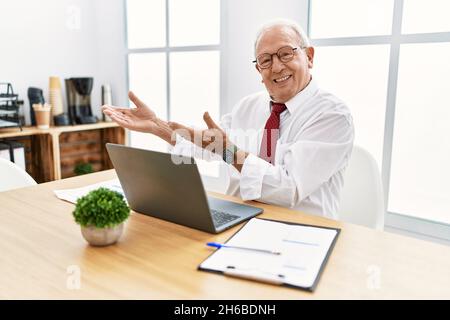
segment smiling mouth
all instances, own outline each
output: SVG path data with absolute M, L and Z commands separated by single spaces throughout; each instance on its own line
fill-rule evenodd
M 292 77 L 292 75 L 288 75 L 286 76 L 272 80 L 276 83 L 282 83 L 286 81 Z

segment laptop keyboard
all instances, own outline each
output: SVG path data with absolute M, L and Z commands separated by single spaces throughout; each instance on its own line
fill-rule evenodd
M 230 214 L 225 212 L 212 209 L 211 210 L 213 221 L 215 226 L 218 227 L 232 221 L 238 219 L 236 218 L 240 218 L 239 216 Z

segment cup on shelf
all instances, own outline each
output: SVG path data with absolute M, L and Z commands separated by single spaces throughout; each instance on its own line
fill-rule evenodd
M 35 113 L 36 123 L 37 127 L 40 129 L 47 129 L 50 127 L 51 111 L 51 105 L 47 104 L 43 105 L 39 103 L 40 104 L 33 104 L 33 108 Z

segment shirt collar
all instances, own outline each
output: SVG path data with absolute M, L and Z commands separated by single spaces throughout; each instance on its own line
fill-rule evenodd
M 318 89 L 318 85 L 313 77 L 306 87 L 285 103 L 286 107 L 290 114 L 292 114 L 296 111 L 298 111 L 299 107 L 307 100 L 316 93 Z

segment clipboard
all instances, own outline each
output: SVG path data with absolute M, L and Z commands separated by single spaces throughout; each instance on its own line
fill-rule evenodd
M 248 269 L 232 266 L 222 267 L 221 269 L 214 267 L 212 268 L 207 266 L 207 262 L 211 259 L 221 250 L 227 250 L 222 248 L 214 251 L 198 266 L 198 270 L 235 277 L 256 281 L 300 289 L 311 292 L 315 290 L 323 273 L 329 258 L 333 250 L 341 230 L 340 228 L 323 227 L 321 226 L 296 223 L 259 218 L 253 218 L 247 222 L 232 236 L 225 242 L 228 243 L 246 231 L 246 227 L 254 220 L 257 220 L 276 223 L 275 225 L 279 224 L 283 225 L 304 227 L 311 230 L 318 229 L 335 231 L 335 233 L 318 268 L 314 279 L 311 285 L 296 285 L 289 282 L 293 281 L 287 281 L 283 274 L 272 272 L 267 272 L 262 269 L 264 268 L 248 268 Z M 330 238 L 333 233 L 330 233 Z

